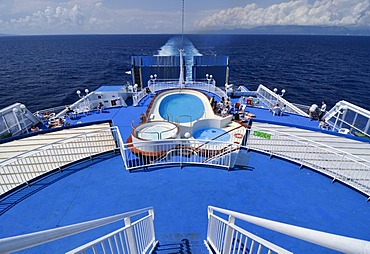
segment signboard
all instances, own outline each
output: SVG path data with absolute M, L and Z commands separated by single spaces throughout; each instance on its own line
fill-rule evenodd
M 272 135 L 271 134 L 259 131 L 256 131 L 256 129 L 253 133 L 254 136 L 260 137 L 266 139 L 271 139 Z

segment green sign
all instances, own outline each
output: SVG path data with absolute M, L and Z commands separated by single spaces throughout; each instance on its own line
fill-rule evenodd
M 272 134 L 271 136 L 271 134 L 259 131 L 254 131 L 253 135 L 259 137 L 267 139 L 271 139 Z

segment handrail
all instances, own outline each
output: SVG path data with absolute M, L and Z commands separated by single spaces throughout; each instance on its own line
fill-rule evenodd
M 245 214 L 212 206 L 208 206 L 208 217 L 215 211 L 222 213 L 241 220 L 247 222 L 296 238 L 312 243 L 334 250 L 344 253 L 362 254 L 370 253 L 370 242 L 363 240 L 329 233 L 305 228 L 283 223 L 265 219 Z
M 259 96 L 264 98 L 266 101 L 263 101 L 260 97 L 260 99 L 266 104 L 268 104 L 267 101 L 270 102 L 270 100 L 263 95 L 261 94 L 260 90 L 262 90 L 267 93 L 271 96 L 277 101 L 281 101 L 283 104 L 287 105 L 287 112 L 293 113 L 308 117 L 308 114 L 297 107 L 293 104 L 284 99 L 283 97 L 273 92 L 266 87 L 264 85 L 260 84 L 256 92 L 258 94 L 257 97 Z M 269 103 L 272 105 L 268 105 L 266 106 L 270 107 L 275 103 Z
M 265 131 L 268 133 L 272 133 L 270 139 L 265 139 L 261 144 L 255 143 L 261 138 L 250 135 L 247 141 L 247 148 L 262 151 L 272 155 L 280 156 L 307 166 L 325 174 L 333 178 L 333 180 L 338 180 L 352 187 L 369 196 L 370 196 L 370 164 L 365 164 L 363 159 L 349 153 L 309 139 L 303 138 L 286 133 L 282 133 L 275 130 L 270 130 L 263 128 L 252 128 L 253 133 L 260 131 Z M 289 149 L 293 143 L 282 144 L 282 140 L 279 137 L 288 142 L 293 142 L 303 149 L 293 150 Z M 326 155 L 323 157 L 315 157 L 317 153 Z M 309 149 L 316 152 L 311 157 Z M 275 134 L 278 139 L 273 138 Z M 279 146 L 272 146 L 276 143 Z M 278 152 L 274 151 L 279 148 Z
M 56 169 L 60 169 L 69 164 L 76 161 L 94 156 L 98 154 L 114 150 L 116 149 L 118 144 L 122 146 L 123 142 L 117 127 L 110 128 L 101 128 L 100 130 L 96 130 L 75 135 L 74 136 L 50 143 L 22 153 L 7 159 L 0 164 L 0 195 L 1 195 L 23 184 L 27 184 L 31 181 L 39 176 Z M 84 142 L 79 142 L 79 147 L 74 143 L 82 140 Z M 79 153 L 75 153 L 75 149 L 80 149 Z M 121 153 L 123 151 L 120 146 Z
M 274 130 L 263 128 L 259 128 L 256 130 L 262 130 L 270 132 L 274 132 L 282 136 L 287 136 L 291 137 L 291 140 L 293 140 L 297 142 L 304 143 L 304 142 L 299 141 L 302 140 L 314 144 L 314 146 L 321 149 L 322 147 L 326 147 L 329 150 L 333 150 L 333 154 L 334 153 L 341 156 L 345 154 L 346 155 L 350 157 L 353 157 L 353 160 L 356 161 L 355 159 L 359 160 L 360 161 L 365 161 L 370 164 L 370 161 L 367 160 L 359 157 L 350 153 L 339 149 L 328 145 L 324 143 L 320 143 L 318 142 L 307 138 L 301 137 L 284 132 L 281 132 Z M 361 162 L 357 162 L 364 165 L 364 166 L 368 166 Z M 252 130 L 255 130 L 255 128 L 252 128 Z
M 351 129 L 351 131 L 355 130 L 361 133 L 367 137 L 370 137 L 369 131 L 370 127 L 370 111 L 353 104 L 343 100 L 340 101 L 323 116 L 323 119 L 331 126 L 333 130 L 339 130 L 344 123 L 346 127 Z M 367 122 L 363 126 L 364 130 L 361 129 L 354 124 L 358 118 L 358 114 Z M 347 115 L 348 111 L 350 112 L 352 123 L 345 120 Z
M 29 150 L 6 159 L 0 162 L 0 167 L 6 166 L 6 165 L 11 162 L 8 162 L 16 159 L 19 157 L 23 158 L 27 156 L 24 156 L 30 153 L 34 154 L 38 152 L 36 151 L 44 151 L 46 147 L 51 146 L 65 142 L 65 141 L 74 139 L 90 134 L 98 133 L 102 131 L 104 129 L 100 129 L 94 131 L 81 133 L 70 137 L 55 141 L 55 142 L 50 143 L 36 147 L 35 149 Z M 111 130 L 115 130 L 116 131 L 119 129 L 115 126 L 107 128 L 103 131 Z
M 185 88 L 190 88 L 194 89 L 207 91 L 209 92 L 211 91 L 221 98 L 222 97 L 226 98 L 227 96 L 226 92 L 221 89 L 214 84 L 216 83 L 210 83 L 195 81 L 186 81 L 185 84 Z M 160 90 L 172 88 L 182 88 L 178 83 L 178 81 L 172 81 L 168 80 L 170 81 L 158 81 L 154 82 L 150 81 L 148 82 L 148 86 L 151 92 L 155 92 Z
M 75 224 L 61 227 L 28 234 L 21 235 L 0 239 L 0 253 L 8 253 L 17 251 L 21 250 L 42 244 L 59 239 L 63 238 L 93 229 L 99 227 L 116 222 L 121 220 L 125 220 L 125 218 L 136 216 L 146 212 L 150 212 L 154 213 L 153 207 L 146 208 L 119 214 L 107 217 Z
M 135 169 L 164 164 L 178 164 L 182 165 L 184 163 L 189 164 L 206 164 L 219 167 L 224 167 L 229 168 L 234 166 L 231 162 L 233 155 L 230 153 L 225 154 L 221 161 L 215 162 L 210 161 L 205 163 L 202 163 L 203 160 L 210 157 L 210 155 L 214 155 L 215 151 L 218 151 L 225 147 L 230 146 L 233 148 L 240 147 L 240 145 L 235 143 L 219 141 L 213 141 L 212 144 L 207 144 L 201 151 L 201 152 L 190 155 L 188 151 L 193 151 L 198 145 L 207 141 L 208 140 L 190 139 L 170 139 L 166 140 L 162 140 L 154 142 L 150 141 L 138 141 L 125 144 L 124 149 L 123 156 L 126 167 L 126 169 L 130 171 Z M 172 160 L 172 156 L 169 161 L 161 161 L 165 158 L 164 154 L 175 149 L 179 152 L 174 160 Z M 229 151 L 234 151 L 234 148 Z

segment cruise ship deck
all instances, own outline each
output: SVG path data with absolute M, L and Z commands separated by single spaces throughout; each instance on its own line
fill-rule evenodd
M 20 188 L 2 197 L 0 201 L 0 238 L 60 227 L 146 207 L 154 207 L 156 237 L 159 242 L 158 253 L 183 253 L 183 243 L 186 242 L 187 253 L 209 253 L 203 244 L 207 229 L 207 206 L 212 205 L 268 219 L 322 231 L 370 241 L 370 212 L 367 196 L 338 181 L 309 168 L 266 153 L 243 149 L 241 159 L 233 169 L 229 170 L 208 166 L 185 165 L 181 167 L 176 165 L 159 166 L 130 172 L 126 169 L 120 154 L 111 152 L 80 161 L 59 171 L 55 171 L 37 180 L 29 186 Z M 127 107 L 109 108 L 97 113 L 97 111 L 68 120 L 73 124 L 109 120 L 118 127 L 124 141 L 130 136 L 132 130 L 131 122 L 145 112 L 153 96 L 151 95 L 144 98 L 137 107 Z M 119 227 L 123 223 L 116 223 L 102 229 L 89 231 L 81 234 L 18 252 L 20 253 L 63 253 L 98 237 Z M 254 124 L 274 124 L 278 126 L 304 127 L 306 131 L 323 135 L 332 135 L 319 129 L 317 121 L 311 121 L 306 117 L 290 114 L 283 116 L 274 116 L 265 108 L 248 108 L 248 111 L 256 116 Z M 327 249 L 252 225 L 246 225 L 251 232 L 295 253 L 337 253 Z M 362 142 L 365 146 L 370 143 Z M 336 133 L 335 137 L 342 136 Z

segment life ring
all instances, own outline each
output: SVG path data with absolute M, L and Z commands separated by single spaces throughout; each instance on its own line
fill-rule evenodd
M 240 133 L 234 133 L 234 137 L 240 139 L 244 136 Z

